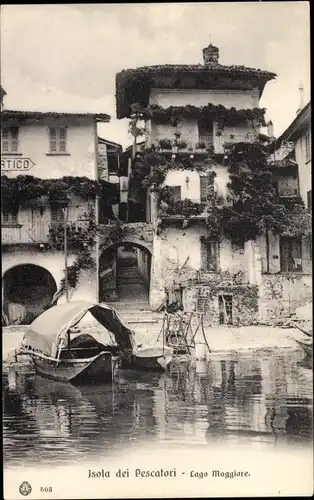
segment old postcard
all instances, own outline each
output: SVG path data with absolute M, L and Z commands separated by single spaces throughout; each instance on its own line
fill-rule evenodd
M 4 498 L 8 500 L 146 498 L 309 496 L 313 494 L 313 390 L 311 123 L 310 80 L 309 2 L 279 2 L 4 5 L 1 10 L 1 196 Z

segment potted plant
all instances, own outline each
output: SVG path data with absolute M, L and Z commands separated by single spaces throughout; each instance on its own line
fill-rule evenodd
M 169 139 L 160 139 L 159 141 L 159 145 L 161 149 L 171 150 L 172 148 L 172 141 Z
M 183 140 L 179 141 L 177 141 L 176 145 L 178 148 L 179 149 L 183 149 L 187 148 L 187 143 Z

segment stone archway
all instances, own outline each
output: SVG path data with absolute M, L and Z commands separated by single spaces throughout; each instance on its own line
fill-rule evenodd
M 151 277 L 151 271 L 152 253 L 148 245 L 144 244 L 134 237 L 130 239 L 115 243 L 102 250 L 99 261 L 99 300 L 102 302 L 127 302 L 140 303 L 144 306 L 149 307 L 149 296 Z
M 34 264 L 19 264 L 8 269 L 4 274 L 2 280 L 3 306 L 3 310 L 7 324 L 29 324 L 46 309 L 49 307 L 54 294 L 57 290 L 57 286 L 55 280 L 49 271 L 42 267 Z

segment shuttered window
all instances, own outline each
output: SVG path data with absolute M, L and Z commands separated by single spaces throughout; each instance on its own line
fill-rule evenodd
M 5 224 L 17 224 L 18 222 L 18 214 L 8 213 L 2 213 L 2 223 Z
M 208 189 L 209 182 L 208 181 L 208 177 L 206 176 L 200 176 L 200 196 L 201 202 L 205 202 L 207 201 Z
M 51 208 L 51 222 L 64 222 L 64 212 L 61 206 L 56 205 L 52 205 Z
M 64 127 L 54 127 L 49 129 L 50 139 L 50 152 L 53 153 L 66 153 L 67 151 L 67 129 Z
M 309 132 L 305 135 L 305 158 L 306 162 L 310 161 L 311 157 L 311 136 Z
M 1 143 L 2 153 L 11 153 L 18 152 L 18 135 L 19 131 L 18 127 L 6 127 L 2 129 L 1 134 Z
M 201 239 L 201 270 L 209 272 L 218 272 L 218 245 L 217 241 L 210 241 Z

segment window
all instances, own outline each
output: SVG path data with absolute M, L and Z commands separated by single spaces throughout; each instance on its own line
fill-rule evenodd
M 51 222 L 55 222 L 62 223 L 64 222 L 64 212 L 62 207 L 57 205 L 52 205 L 51 208 Z
M 311 159 L 311 135 L 309 131 L 305 136 L 305 158 L 306 162 L 310 161 Z
M 199 120 L 198 124 L 199 140 L 199 144 L 204 144 L 205 148 L 208 149 L 212 147 L 214 143 L 213 134 L 213 125 L 212 123 L 208 123 L 202 120 Z
M 67 129 L 64 127 L 60 127 L 58 128 L 54 127 L 49 129 L 50 137 L 50 152 L 53 153 L 66 153 L 67 151 Z
M 181 186 L 169 186 L 169 191 L 171 191 L 171 198 L 173 203 L 180 201 L 181 201 Z
M 206 272 L 217 272 L 218 268 L 218 245 L 216 241 L 209 241 L 205 238 L 201 240 L 201 269 Z
M 13 224 L 17 224 L 18 222 L 18 213 L 16 212 L 17 213 L 2 212 L 2 224 L 7 225 Z
M 208 191 L 209 182 L 208 181 L 208 177 L 206 176 L 200 176 L 200 196 L 201 202 L 205 202 L 207 201 Z
M 298 195 L 299 193 L 299 188 L 298 177 L 295 175 L 287 175 L 285 176 L 280 176 L 278 179 L 277 188 L 277 192 L 280 198 L 281 197 L 293 197 Z
M 233 300 L 232 295 L 220 295 L 218 296 L 219 318 L 219 323 L 222 324 L 227 324 L 232 325 L 233 323 Z
M 280 264 L 281 272 L 302 272 L 302 249 L 301 238 L 293 237 L 280 237 Z
M 1 142 L 2 152 L 5 153 L 11 153 L 18 152 L 18 134 L 19 130 L 18 127 L 6 127 L 2 129 L 1 134 Z
M 312 209 L 312 190 L 311 190 L 307 192 L 307 200 L 308 208 L 311 209 Z

